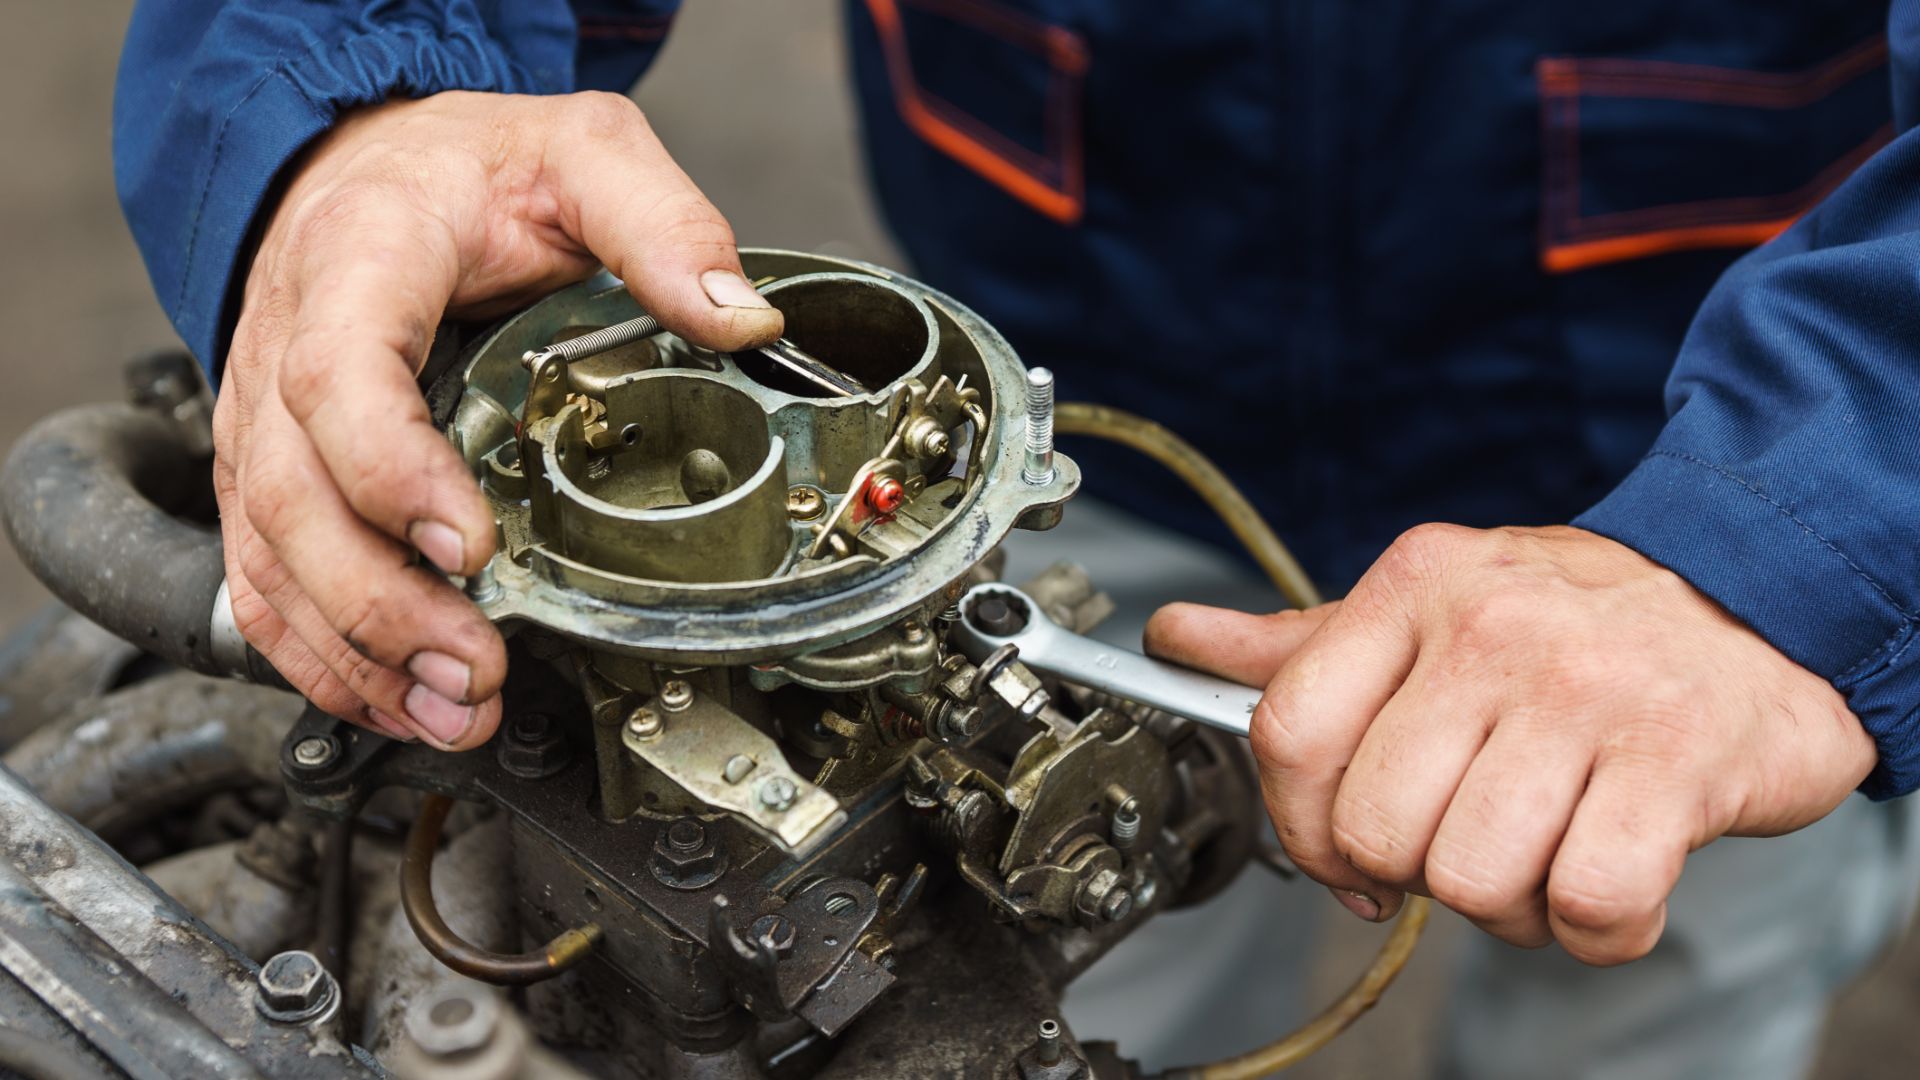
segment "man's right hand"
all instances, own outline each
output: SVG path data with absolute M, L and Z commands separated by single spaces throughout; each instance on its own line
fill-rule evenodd
M 494 521 L 461 456 L 434 426 L 414 380 L 441 318 L 497 313 L 605 266 L 622 279 L 644 309 L 696 344 L 727 351 L 773 340 L 783 320 L 744 280 L 729 225 L 671 159 L 631 101 L 606 93 L 542 97 L 449 93 L 350 113 L 299 161 L 254 256 L 215 414 L 215 475 L 233 614 L 243 635 L 300 691 L 327 712 L 389 734 L 459 751 L 484 743 L 498 724 L 506 659 L 500 635 L 451 583 L 416 562 L 415 551 L 446 573 L 472 574 L 495 552 Z

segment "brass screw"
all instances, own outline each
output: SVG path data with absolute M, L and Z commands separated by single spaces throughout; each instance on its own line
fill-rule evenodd
M 802 521 L 810 521 L 819 517 L 825 509 L 825 498 L 819 490 L 805 486 L 797 486 L 790 489 L 787 496 L 787 512 L 792 519 Z
M 680 680 L 671 680 L 662 685 L 659 692 L 660 704 L 669 711 L 679 711 L 688 707 L 693 701 L 693 690 L 687 682 Z
M 642 706 L 636 708 L 628 717 L 626 726 L 629 733 L 638 738 L 652 738 L 660 735 L 664 725 L 661 717 L 651 709 Z

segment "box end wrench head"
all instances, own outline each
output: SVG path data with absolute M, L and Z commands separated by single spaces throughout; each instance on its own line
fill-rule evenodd
M 1033 598 L 1011 585 L 991 581 L 970 588 L 960 601 L 961 618 L 954 624 L 951 637 L 962 653 L 977 664 L 1008 643 L 1018 648 L 1019 660 L 1034 670 L 1126 700 L 1156 708 L 1245 737 L 1261 691 L 1088 638 L 1055 624 Z

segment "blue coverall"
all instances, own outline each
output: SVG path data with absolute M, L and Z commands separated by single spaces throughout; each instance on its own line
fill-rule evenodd
M 1920 787 L 1920 654 L 1911 650 L 1920 603 L 1920 415 L 1920 94 L 1920 3 L 1877 3 L 1612 0 L 1602 5 L 1509 0 L 1181 0 L 852 0 L 852 44 L 873 173 L 883 207 L 922 277 L 981 311 L 1024 356 L 1061 372 L 1064 393 L 1150 413 L 1228 464 L 1323 580 L 1348 584 L 1401 529 L 1429 519 L 1484 526 L 1577 521 L 1669 566 L 1845 694 L 1881 752 L 1866 791 L 1883 797 Z M 630 86 L 665 37 L 675 0 L 341 0 L 149 0 L 136 10 L 121 67 L 114 128 L 117 183 L 159 295 L 190 349 L 218 370 L 258 217 L 284 164 L 345 108 L 453 88 L 542 93 Z M 1116 463 L 1097 446 L 1079 451 L 1093 491 L 1203 532 L 1213 526 L 1167 479 Z

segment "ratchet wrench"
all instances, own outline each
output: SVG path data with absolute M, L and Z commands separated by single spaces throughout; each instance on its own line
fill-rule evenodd
M 1033 670 L 1202 723 L 1246 738 L 1251 718 L 1262 691 L 1090 639 L 1054 623 L 1031 597 L 1015 587 L 992 581 L 971 587 L 960 600 L 960 616 L 951 633 L 961 652 L 978 665 L 1007 645 L 1016 646 L 1019 660 Z

